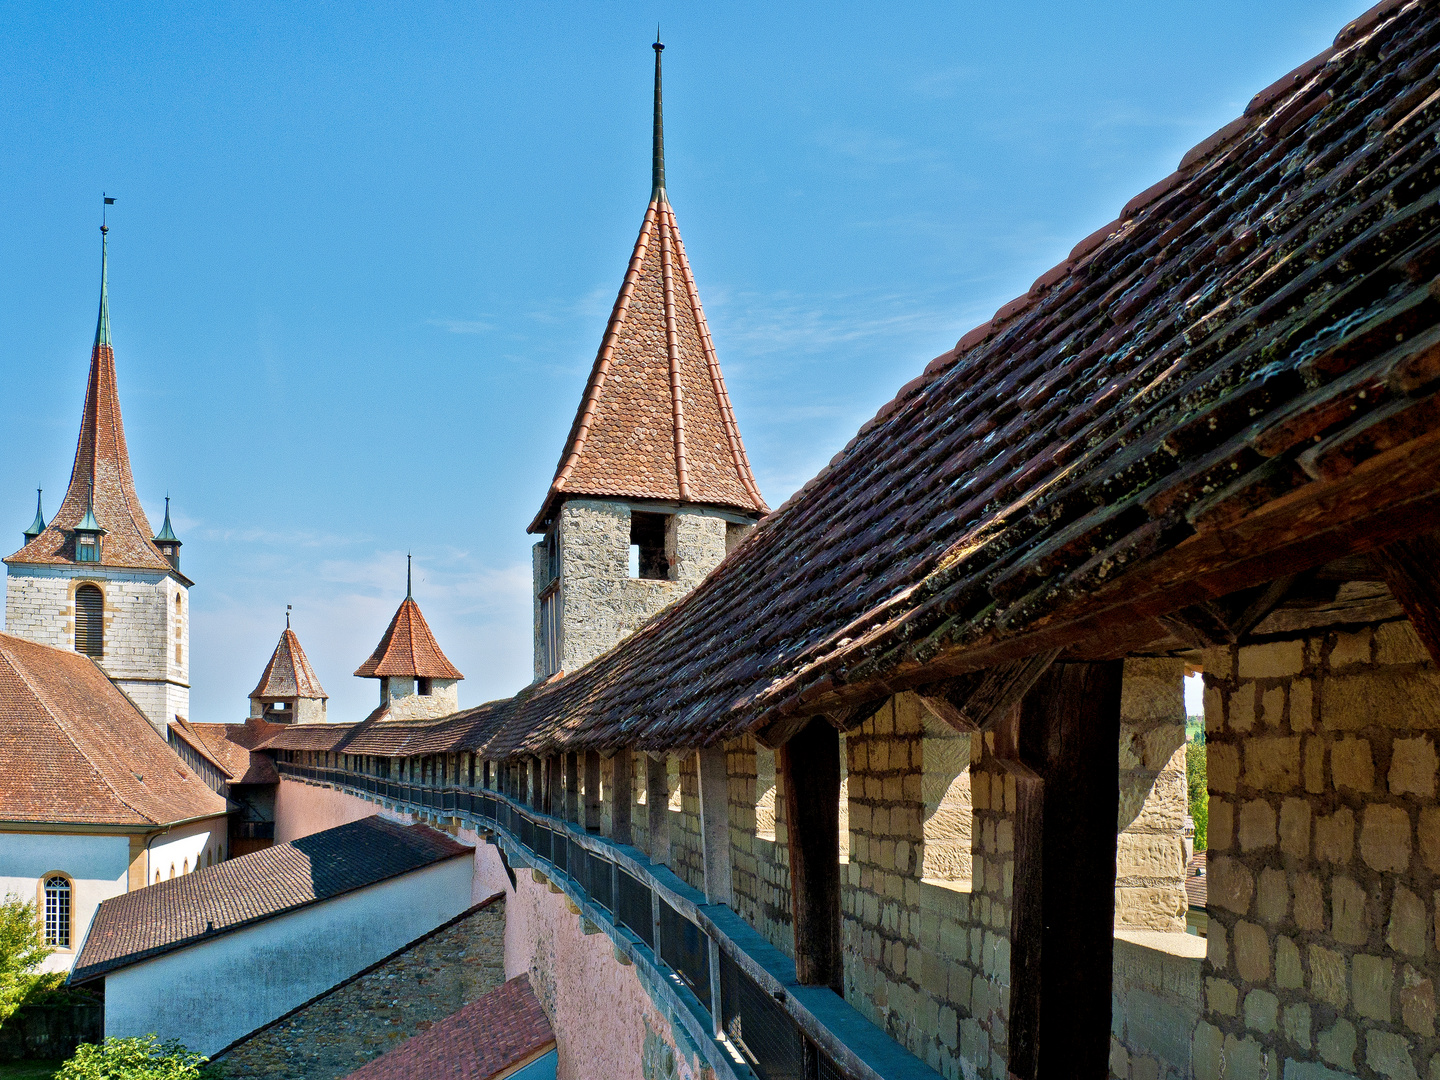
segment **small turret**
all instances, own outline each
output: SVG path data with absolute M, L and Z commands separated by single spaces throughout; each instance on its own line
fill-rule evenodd
M 158 549 L 174 569 L 180 570 L 180 548 L 183 544 L 174 533 L 170 517 L 170 498 L 167 494 L 165 501 L 165 516 L 162 528 L 153 540 Z
M 94 483 L 92 479 L 90 485 L 85 514 L 74 528 L 75 542 L 75 561 L 81 563 L 97 563 L 101 561 L 103 538 L 107 531 L 100 526 L 94 514 Z
M 29 543 L 45 531 L 46 525 L 43 513 L 42 497 L 43 493 L 42 489 L 37 488 L 37 508 L 35 517 L 31 525 L 24 531 L 25 543 Z
M 354 673 L 357 677 L 378 679 L 380 683 L 380 708 L 376 713 L 387 720 L 437 718 L 458 710 L 458 683 L 464 676 L 445 658 L 412 594 L 409 560 L 407 555 L 407 594 L 371 657 Z

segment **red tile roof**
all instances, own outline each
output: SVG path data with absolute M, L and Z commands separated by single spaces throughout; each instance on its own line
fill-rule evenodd
M 380 642 L 368 660 L 353 673 L 358 677 L 417 676 L 459 680 L 464 677 L 445 657 L 426 622 L 417 603 L 408 595 L 399 607 Z
M 521 974 L 348 1075 L 347 1080 L 412 1080 L 421 1076 L 429 1080 L 491 1080 L 544 1054 L 557 1043 L 545 1011 L 533 991 L 527 974 Z
M 179 718 L 171 722 L 171 728 L 189 744 L 206 757 L 235 784 L 266 784 L 278 781 L 278 773 L 271 757 L 256 750 L 258 746 L 288 726 L 269 722 L 257 717 L 249 717 L 244 724 L 208 724 L 192 723 Z
M 599 496 L 701 503 L 758 514 L 768 510 L 752 475 L 675 218 L 662 188 L 650 202 L 628 268 L 549 492 L 529 531 L 541 531 L 567 496 Z
M 448 859 L 471 854 L 473 850 L 422 824 L 405 826 L 374 816 L 268 848 L 103 901 L 99 906 L 71 976 L 72 984 L 88 981 L 118 969 L 321 901 L 333 898 Z
M 1337 48 L 1260 95 L 1244 116 L 1188 154 L 1178 175 L 1152 187 L 1014 303 L 927 366 L 821 472 L 759 526 L 699 587 L 582 669 L 531 692 L 404 735 L 437 751 L 473 749 L 491 757 L 627 745 L 656 750 L 709 745 L 742 732 L 823 713 L 839 716 L 900 688 L 1059 648 L 1082 659 L 1098 647 L 1181 646 L 1155 617 L 1431 527 L 1440 512 L 1440 235 L 1440 96 L 1432 75 L 1440 64 L 1440 10 L 1424 3 L 1386 3 L 1339 36 Z
M 72 564 L 75 560 L 74 527 L 85 515 L 93 479 L 95 517 L 107 533 L 102 539 L 101 566 L 158 570 L 178 574 L 152 542 L 153 534 L 134 488 L 119 401 L 113 346 L 98 342 L 93 348 L 75 460 L 67 492 L 59 509 L 43 532 L 5 560 L 7 564 Z
M 308 698 L 328 699 L 294 632 L 287 625 L 259 681 L 248 697 L 264 699 Z
M 142 828 L 225 813 L 227 803 L 186 766 L 149 722 L 88 656 L 0 634 L 0 778 L 0 821 L 134 826 Z
M 1208 901 L 1207 853 L 1203 851 L 1194 854 L 1186 867 L 1184 882 L 1189 907 L 1193 909 L 1206 910 Z

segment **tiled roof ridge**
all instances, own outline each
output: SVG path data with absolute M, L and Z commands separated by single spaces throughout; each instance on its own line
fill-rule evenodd
M 231 769 L 218 759 L 204 742 L 199 733 L 184 718 L 176 717 L 170 724 L 170 728 L 192 748 L 229 779 L 234 780 L 234 775 Z
M 118 791 L 104 770 L 97 768 L 86 751 L 76 739 L 68 724 L 63 719 L 52 701 L 31 678 L 25 664 L 14 656 L 0 636 L 0 656 L 4 657 L 11 670 L 30 692 L 57 730 L 71 746 L 117 803 L 144 821 L 154 824 L 159 824 L 155 817 L 142 811 Z M 85 655 L 84 660 L 94 665 L 94 660 Z
M 464 676 L 453 666 L 440 648 L 417 603 L 410 595 L 402 600 L 374 653 L 353 673 L 358 677 L 414 676 L 462 680 Z M 419 651 L 428 651 L 431 655 L 422 658 Z M 402 651 L 409 654 L 403 657 L 397 654 Z M 403 642 L 397 642 L 397 637 L 403 637 Z M 417 639 L 422 649 L 417 651 Z
M 680 368 L 681 361 L 675 313 L 674 262 L 673 244 L 669 224 L 672 219 L 663 203 L 659 207 L 659 231 L 661 246 L 662 293 L 664 302 L 663 318 L 668 362 L 674 444 L 674 455 L 677 487 L 681 501 L 690 501 L 690 492 L 686 454 L 684 410 Z

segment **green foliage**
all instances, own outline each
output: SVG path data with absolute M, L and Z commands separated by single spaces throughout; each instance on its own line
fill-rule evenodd
M 56 1080 L 207 1080 L 218 1075 L 203 1056 L 189 1051 L 177 1040 L 161 1041 L 152 1033 L 143 1037 L 107 1038 L 100 1044 L 80 1044 L 74 1057 L 64 1064 L 56 1076 Z
M 36 988 L 55 982 L 54 977 L 36 974 L 36 970 L 53 949 L 44 945 L 41 927 L 34 904 L 24 901 L 12 894 L 7 894 L 0 902 L 0 1023 L 12 1014 Z
M 1204 741 L 1191 743 L 1187 748 L 1186 757 L 1189 813 L 1195 824 L 1195 851 L 1207 851 L 1208 809 L 1207 748 Z

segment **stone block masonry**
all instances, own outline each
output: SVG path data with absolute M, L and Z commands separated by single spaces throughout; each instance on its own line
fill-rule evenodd
M 279 1080 L 302 1076 L 309 1080 L 329 1080 L 343 1076 L 489 992 L 504 981 L 505 899 L 495 898 L 266 1027 L 216 1057 L 225 1080 Z
M 1406 620 L 1252 646 L 1211 650 L 1204 657 L 1210 790 L 1209 951 L 1204 967 L 1205 1007 L 1193 1039 L 1195 1075 L 1202 1080 L 1258 1074 L 1292 1077 L 1440 1077 L 1440 1042 L 1436 1028 L 1436 921 L 1440 914 L 1440 806 L 1436 803 L 1437 741 L 1440 737 L 1440 677 Z

